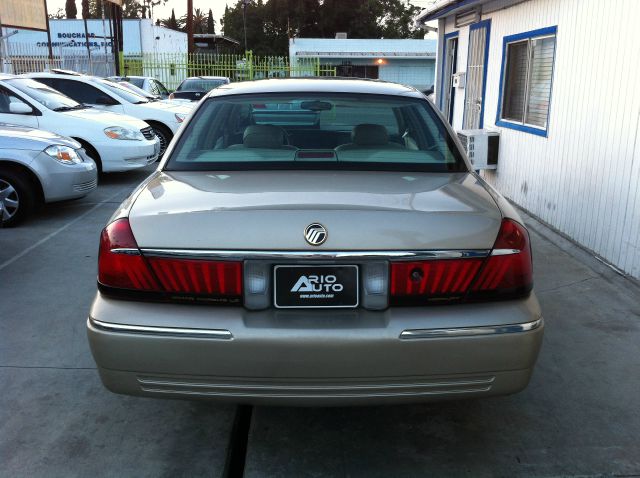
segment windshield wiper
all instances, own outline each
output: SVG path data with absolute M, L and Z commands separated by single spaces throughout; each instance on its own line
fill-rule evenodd
M 86 105 L 78 104 L 80 105 L 72 106 L 61 106 L 53 109 L 53 111 L 60 112 L 69 111 L 88 108 L 87 107 Z

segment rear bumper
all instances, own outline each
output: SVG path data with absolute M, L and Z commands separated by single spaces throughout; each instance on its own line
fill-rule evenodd
M 274 311 L 251 312 L 238 308 L 138 303 L 107 299 L 98 294 L 88 322 L 88 332 L 91 348 L 105 386 L 116 393 L 173 398 L 197 398 L 259 404 L 294 405 L 344 405 L 394 403 L 495 395 L 514 393 L 526 387 L 538 354 L 543 334 L 543 323 L 535 296 L 517 301 L 444 307 L 396 308 L 381 312 L 357 311 L 324 312 Z

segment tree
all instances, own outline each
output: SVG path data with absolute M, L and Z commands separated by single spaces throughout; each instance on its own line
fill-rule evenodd
M 83 19 L 87 19 L 90 18 L 89 1 L 90 0 L 82 0 L 81 4 L 82 8 L 82 17 Z
M 200 8 L 194 8 L 192 19 L 193 23 L 193 34 L 199 34 L 206 33 L 207 27 L 207 17 L 204 13 Z M 187 17 L 187 13 L 184 16 L 180 18 L 179 22 L 181 30 L 186 31 Z
M 64 9 L 62 8 L 58 8 L 58 10 L 54 13 L 49 13 L 49 18 L 52 19 L 62 19 L 66 18 L 66 14 Z
M 77 17 L 77 9 L 76 5 L 75 0 L 66 0 L 65 6 L 66 18 L 71 19 L 76 19 Z
M 169 18 L 161 19 L 157 20 L 156 25 L 161 25 L 167 28 L 175 30 L 180 30 L 180 26 L 176 18 L 174 9 L 172 9 L 171 15 Z
M 402 0 L 267 0 L 265 4 L 260 0 L 252 0 L 246 8 L 247 47 L 260 55 L 287 55 L 289 38 L 294 37 L 309 37 L 334 38 L 337 32 L 346 32 L 349 38 L 422 38 L 422 32 L 414 27 L 412 18 L 420 9 Z M 242 42 L 244 35 L 242 13 L 242 0 L 236 0 L 235 5 L 226 7 L 222 22 L 224 34 Z
M 90 0 L 89 5 L 89 18 L 102 18 L 104 6 L 103 3 L 104 0 Z
M 211 9 L 209 9 L 207 21 L 207 33 L 210 34 L 215 34 L 215 23 L 216 23 L 213 17 L 213 14 Z

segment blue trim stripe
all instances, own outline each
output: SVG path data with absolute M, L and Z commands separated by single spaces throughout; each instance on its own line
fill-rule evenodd
M 557 26 L 548 27 L 503 37 L 502 57 L 500 78 L 499 87 L 499 93 L 495 125 L 544 137 L 548 137 L 549 118 L 551 107 L 551 97 L 553 88 L 554 74 L 552 70 L 551 88 L 549 100 L 549 109 L 545 128 L 539 128 L 507 120 L 501 119 L 501 112 L 502 108 L 504 80 L 506 61 L 506 49 L 508 44 L 516 41 L 538 37 L 552 35 L 557 35 Z M 556 46 L 554 46 L 553 71 L 555 69 L 555 63 Z
M 481 28 L 486 28 L 485 43 L 483 74 L 482 89 L 482 102 L 480 116 L 479 128 L 482 129 L 484 125 L 484 111 L 486 87 L 486 82 L 488 66 L 489 45 L 491 29 L 491 19 L 488 19 L 469 25 L 469 37 L 467 59 L 467 79 L 468 81 L 469 63 L 469 52 L 471 45 L 470 39 L 472 31 Z M 466 112 L 466 101 L 467 89 L 465 86 L 465 97 L 463 105 L 463 126 Z
M 507 128 L 536 135 L 538 136 L 547 137 L 547 130 L 526 125 L 520 123 L 516 123 L 505 120 L 496 120 L 496 126 L 506 127 Z
M 440 95 L 438 99 L 439 109 L 443 112 L 443 106 L 444 85 L 445 83 L 444 78 L 445 68 L 447 53 L 447 44 L 449 39 L 453 38 L 458 37 L 459 31 L 455 31 L 444 35 L 443 42 L 442 59 L 441 72 L 440 91 Z M 448 114 L 444 116 L 448 116 Z

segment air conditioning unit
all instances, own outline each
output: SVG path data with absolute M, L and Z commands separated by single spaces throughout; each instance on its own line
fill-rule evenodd
M 468 130 L 462 130 L 457 132 L 458 137 L 461 142 L 466 153 L 475 170 L 486 169 L 496 169 L 497 167 L 499 148 L 499 132 L 485 129 L 470 129 Z

